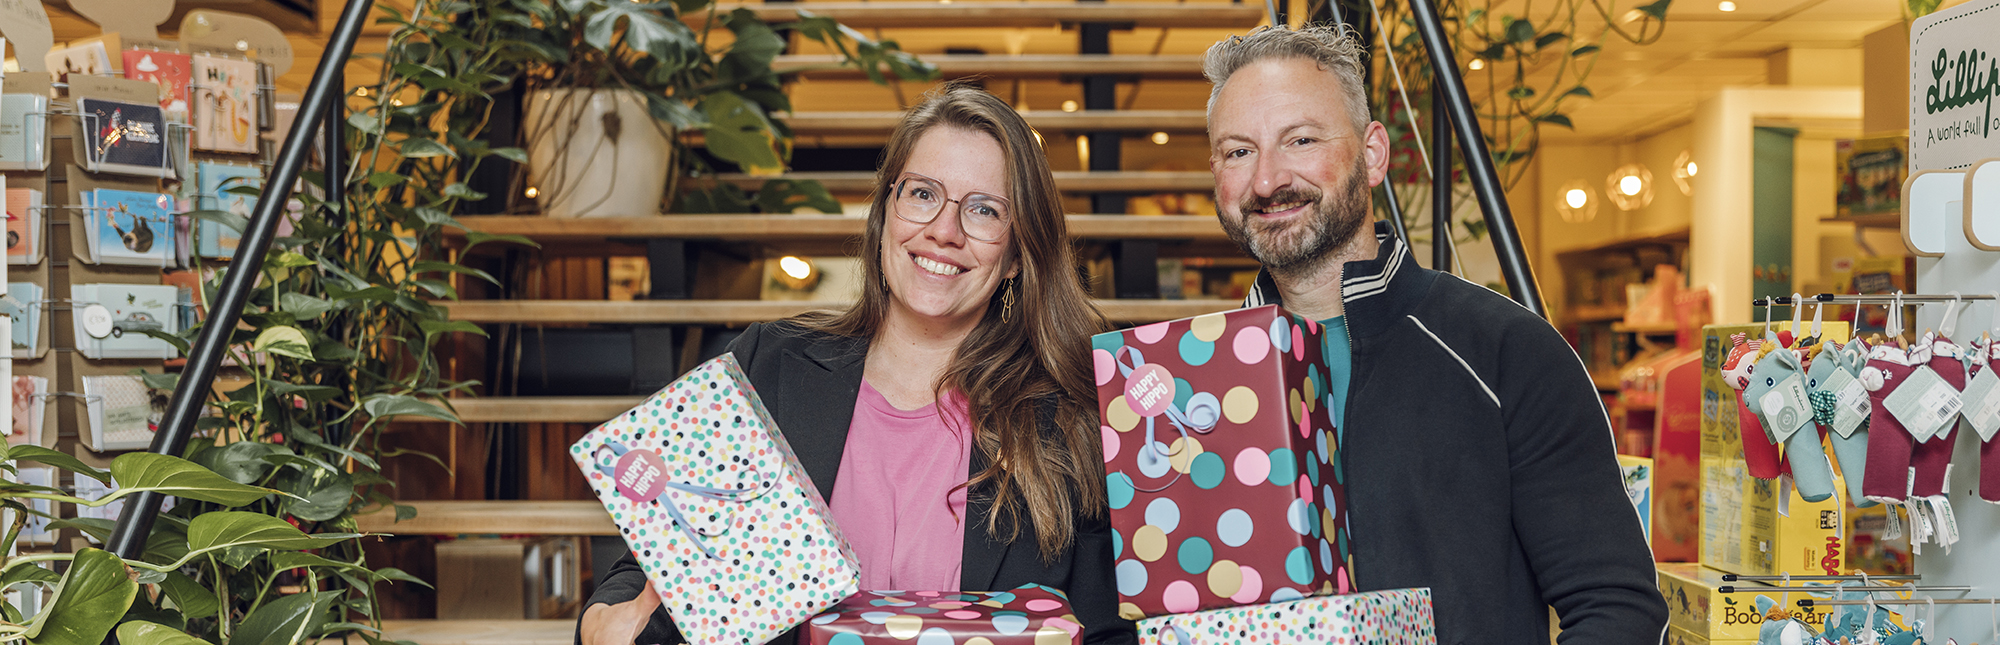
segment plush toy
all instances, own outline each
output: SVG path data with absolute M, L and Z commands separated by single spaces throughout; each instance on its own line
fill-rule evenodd
M 1865 351 L 1863 342 L 1856 340 L 1848 343 L 1827 342 L 1808 368 L 1807 380 L 1808 396 L 1814 408 L 1814 419 L 1833 446 L 1840 472 L 1847 486 L 1849 500 L 1859 508 L 1876 506 L 1878 502 L 1864 498 L 1862 491 L 1867 452 L 1867 393 L 1855 377 L 1861 368 Z M 1843 393 L 1851 390 L 1855 401 L 1865 412 L 1857 413 L 1851 408 L 1842 413 L 1838 408 Z M 1843 424 L 1838 421 L 1852 419 L 1858 416 L 1858 420 Z
M 1949 415 L 1929 440 L 1920 441 L 1912 448 L 1911 465 L 1915 472 L 1912 495 L 1916 497 L 1940 497 L 1944 495 L 1945 477 L 1956 441 L 1957 424 L 1955 415 Z M 1939 376 L 1948 387 L 1951 404 L 1955 407 L 1967 381 L 1968 357 L 1965 351 L 1942 334 L 1932 337 L 1927 333 L 1929 354 L 1927 366 Z
M 1886 343 L 1871 347 L 1865 366 L 1857 376 L 1869 393 L 1871 406 L 1867 458 L 1863 489 L 1866 498 L 1885 503 L 1900 503 L 1909 495 L 1910 461 L 1915 439 L 1883 402 L 1922 365 L 1911 360 L 1910 352 Z
M 1752 476 L 1761 479 L 1776 479 L 1781 473 L 1779 451 L 1776 444 L 1770 441 L 1757 414 L 1747 407 L 1749 397 L 1741 396 L 1737 408 L 1739 419 L 1739 431 L 1747 472 Z M 1733 389 L 1742 391 L 1749 385 L 1757 362 L 1757 351 L 1764 341 L 1749 341 L 1746 334 L 1731 335 L 1733 345 L 1721 368 L 1724 381 Z
M 1984 501 L 2000 503 L 2000 433 L 1996 433 L 1989 424 L 1983 433 L 1970 422 L 1975 419 L 1991 423 L 1983 410 L 1975 410 L 1968 406 L 1964 413 L 1969 427 L 1973 427 L 1981 439 L 1980 457 L 1979 494 Z M 2000 343 L 1989 336 L 1984 336 L 1973 344 L 1973 367 L 1970 375 L 1976 379 L 1984 375 L 1986 380 L 1993 380 L 1996 368 L 2000 368 Z M 1991 401 L 2000 396 L 2000 385 L 1988 392 L 1986 401 Z
M 1756 599 L 1756 604 L 1764 619 L 1759 629 L 1758 645 L 1812 645 L 1818 642 L 1819 636 L 1804 622 L 1795 617 L 1791 610 L 1777 606 L 1777 602 L 1766 596 L 1759 595 Z
M 1786 459 L 1792 467 L 1793 478 L 1802 498 L 1809 502 L 1828 500 L 1834 492 L 1832 468 L 1824 453 L 1817 430 L 1813 427 L 1813 409 L 1808 399 L 1799 350 L 1787 349 L 1777 335 L 1767 334 L 1761 353 L 1747 379 L 1741 398 L 1746 408 L 1758 415 L 1771 439 L 1785 446 Z

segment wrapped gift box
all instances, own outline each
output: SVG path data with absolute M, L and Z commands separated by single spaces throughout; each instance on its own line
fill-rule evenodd
M 1347 511 L 1335 426 L 1329 419 L 1328 374 L 1322 358 L 1325 327 L 1269 305 L 1159 323 L 1093 337 L 1093 350 L 1122 615 L 1130 618 L 1287 600 L 1351 590 Z
M 1081 625 L 1073 615 L 1064 592 L 1032 583 L 1010 591 L 994 592 L 879 591 L 858 593 L 809 621 L 807 636 L 808 645 L 853 645 L 915 642 L 921 645 L 982 642 L 991 645 L 1046 645 L 1080 643 Z
M 681 632 L 692 644 L 764 643 L 854 593 L 858 582 L 858 561 L 833 522 L 827 507 L 731 355 L 726 354 L 696 368 L 632 410 L 586 434 L 570 451 L 605 506 Z
M 1437 643 L 1429 588 L 1415 588 L 1320 597 L 1148 618 L 1136 623 L 1141 645 L 1216 645 L 1246 643 L 1269 645 L 1428 645 Z

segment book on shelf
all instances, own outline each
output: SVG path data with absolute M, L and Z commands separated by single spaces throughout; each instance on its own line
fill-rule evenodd
M 96 263 L 162 267 L 175 265 L 174 224 L 175 217 L 173 197 L 165 194 L 111 189 L 94 189 L 91 194 L 87 212 L 85 232 L 89 253 Z
M 42 257 L 42 225 L 44 202 L 42 191 L 30 188 L 5 188 L 5 199 L 7 264 L 30 265 L 39 263 Z M 0 177 L 0 186 L 4 186 L 4 177 Z
M 45 307 L 42 302 L 44 292 L 40 285 L 30 282 L 13 282 L 7 284 L 8 292 L 0 297 L 0 317 L 10 321 L 12 328 L 11 334 L 12 354 L 13 358 L 32 358 L 37 355 L 41 317 Z
M 148 389 L 139 376 L 130 375 L 82 376 L 88 412 L 89 431 L 82 434 L 88 447 L 95 451 L 143 450 L 149 447 L 168 401 L 167 395 Z
M 247 165 L 205 161 L 198 164 L 197 173 L 200 188 L 198 206 L 202 210 L 223 211 L 242 217 L 247 222 L 254 210 L 257 200 L 255 195 L 245 193 L 255 189 L 261 184 L 262 174 L 259 168 Z M 213 221 L 203 220 L 195 224 L 196 254 L 205 258 L 232 258 L 240 239 L 241 232 Z
M 0 95 L 0 170 L 29 171 L 46 171 L 48 164 L 48 149 L 47 125 L 50 99 L 44 94 L 9 91 Z
M 173 52 L 152 50 L 128 49 L 123 52 L 125 78 L 152 82 L 159 86 L 159 105 L 170 119 L 183 122 L 188 119 L 189 107 L 189 88 L 192 62 L 189 55 Z
M 256 153 L 259 130 L 256 100 L 258 89 L 255 63 L 245 60 L 198 54 L 192 56 L 193 82 L 193 124 L 195 128 L 194 147 L 201 150 L 241 153 Z
M 148 331 L 172 334 L 180 332 L 177 310 L 179 306 L 177 288 L 169 285 L 116 284 L 103 283 L 71 285 L 77 350 L 89 359 L 125 358 L 158 359 L 175 358 L 179 353 L 173 344 L 148 335 Z

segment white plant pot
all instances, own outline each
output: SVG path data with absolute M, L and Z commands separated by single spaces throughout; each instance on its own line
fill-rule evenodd
M 619 89 L 556 89 L 533 91 L 526 106 L 525 124 L 530 188 L 534 187 L 538 204 L 544 216 L 565 218 L 588 217 L 643 216 L 659 214 L 667 177 L 671 143 L 649 113 L 645 99 L 635 91 Z

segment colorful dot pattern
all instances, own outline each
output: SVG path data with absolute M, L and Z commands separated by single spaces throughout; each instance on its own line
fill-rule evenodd
M 732 356 L 727 354 L 701 365 L 623 415 L 596 428 L 571 447 L 573 455 L 686 639 L 697 645 L 766 642 L 852 594 L 858 587 L 859 562 L 831 519 L 830 512 Z M 672 489 L 655 502 L 633 503 L 618 492 L 608 468 L 600 468 L 600 448 L 615 443 L 630 450 L 652 450 L 667 464 L 667 481 L 716 488 L 767 488 L 767 492 L 743 501 L 720 501 Z M 664 504 L 677 503 L 699 538 L 676 526 Z M 718 558 L 707 557 L 700 544 L 714 551 Z
M 1134 619 L 1351 591 L 1352 587 L 1348 516 L 1336 429 L 1328 417 L 1331 397 L 1322 351 L 1324 327 L 1269 305 L 1184 319 L 1094 336 L 1092 344 L 1112 524 L 1121 615 Z M 1185 438 L 1164 413 L 1152 418 L 1155 453 L 1147 455 L 1145 410 L 1129 402 L 1119 351 L 1141 355 L 1144 364 L 1171 373 L 1177 407 L 1205 401 L 1220 411 L 1213 428 L 1204 433 L 1190 428 Z
M 1270 604 L 1245 606 L 1149 618 L 1137 622 L 1140 645 L 1233 645 L 1241 642 L 1274 645 L 1435 645 L 1436 637 L 1429 589 L 1418 588 L 1315 597 Z
M 1063 592 L 1043 585 L 1029 584 L 1010 591 L 992 592 L 881 591 L 857 593 L 808 622 L 806 645 L 914 644 L 919 645 L 1069 645 L 1081 642 L 1082 626 L 1073 613 Z

